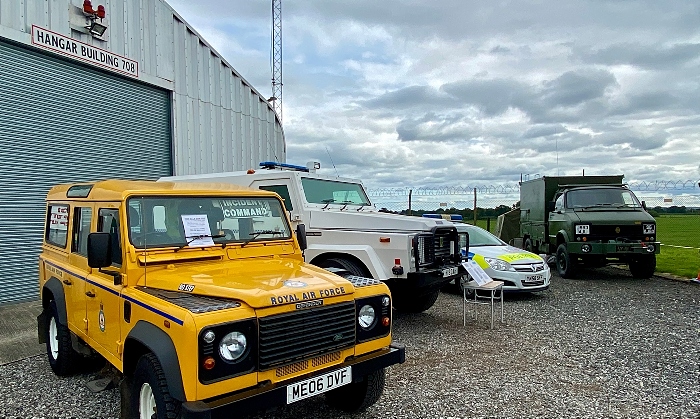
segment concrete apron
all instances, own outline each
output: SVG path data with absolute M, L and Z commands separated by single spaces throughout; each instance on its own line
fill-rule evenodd
M 22 359 L 43 353 L 45 350 L 45 345 L 38 343 L 37 326 L 37 317 L 41 311 L 41 303 L 37 300 L 28 302 L 5 305 L 0 305 L 0 365 L 4 365 Z

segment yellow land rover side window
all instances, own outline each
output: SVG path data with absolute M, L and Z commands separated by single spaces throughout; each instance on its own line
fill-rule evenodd
M 92 208 L 86 207 L 76 207 L 74 210 L 74 214 L 73 233 L 71 251 L 80 255 L 87 256 L 87 237 L 90 232 L 90 227 L 92 216 Z
M 97 226 L 99 232 L 105 232 L 110 233 L 112 244 L 112 259 L 113 265 L 121 265 L 122 263 L 121 241 L 119 231 L 120 231 L 119 224 L 119 214 L 118 209 L 105 209 L 103 208 L 99 210 L 98 227 Z
M 46 242 L 60 247 L 65 248 L 67 244 L 69 217 L 69 206 L 64 204 L 52 204 L 48 206 L 45 236 Z

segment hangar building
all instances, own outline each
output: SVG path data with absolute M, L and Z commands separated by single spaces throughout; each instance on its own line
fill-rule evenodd
M 110 178 L 156 179 L 162 176 L 241 170 L 257 166 L 257 162 L 269 160 L 285 161 L 285 141 L 281 125 L 270 103 L 163 0 L 91 0 L 1 0 L 0 8 L 0 304 L 38 299 L 37 262 L 43 231 L 46 192 L 54 184 Z

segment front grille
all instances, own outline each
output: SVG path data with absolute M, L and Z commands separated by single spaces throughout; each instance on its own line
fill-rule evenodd
M 645 237 L 643 233 L 642 225 L 591 225 L 591 231 L 587 238 L 588 241 L 594 241 L 601 240 L 605 241 L 610 240 L 614 240 L 618 238 L 622 238 L 632 240 L 641 240 Z M 619 232 L 615 231 L 619 228 Z
M 457 237 L 453 229 L 437 229 L 430 233 L 422 233 L 415 237 L 417 241 L 414 248 L 416 253 L 416 258 L 419 267 L 428 267 L 432 265 L 436 267 L 443 266 L 451 261 L 456 263 L 455 250 L 455 244 Z
M 259 356 L 259 369 L 264 370 L 290 364 L 352 346 L 355 341 L 355 323 L 356 315 L 354 302 L 347 302 L 316 308 L 266 317 L 259 319 L 259 333 L 260 337 Z
M 515 264 L 511 265 L 516 271 L 521 272 L 540 272 L 544 270 L 545 268 L 544 263 L 540 262 L 536 263 L 520 264 Z
M 453 244 L 451 231 L 447 230 L 437 230 L 433 236 L 434 250 L 435 261 L 445 261 L 449 260 L 453 250 Z
M 528 287 L 539 286 L 544 285 L 544 280 L 540 280 L 542 281 L 524 282 L 522 282 L 523 287 Z

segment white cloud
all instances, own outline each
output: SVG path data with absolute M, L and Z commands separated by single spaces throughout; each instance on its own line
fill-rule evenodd
M 320 160 L 326 173 L 334 173 L 331 158 L 340 174 L 360 178 L 375 187 L 442 185 L 505 184 L 519 181 L 521 173 L 535 175 L 625 173 L 627 181 L 700 178 L 700 116 L 700 9 L 695 2 L 619 1 L 558 1 L 486 2 L 399 0 L 390 2 L 311 0 L 283 3 L 284 77 L 284 123 L 290 163 Z M 233 7 L 221 0 L 202 0 L 196 3 L 174 0 L 169 3 L 224 55 L 227 60 L 261 92 L 269 91 L 270 4 L 268 0 L 245 1 Z

